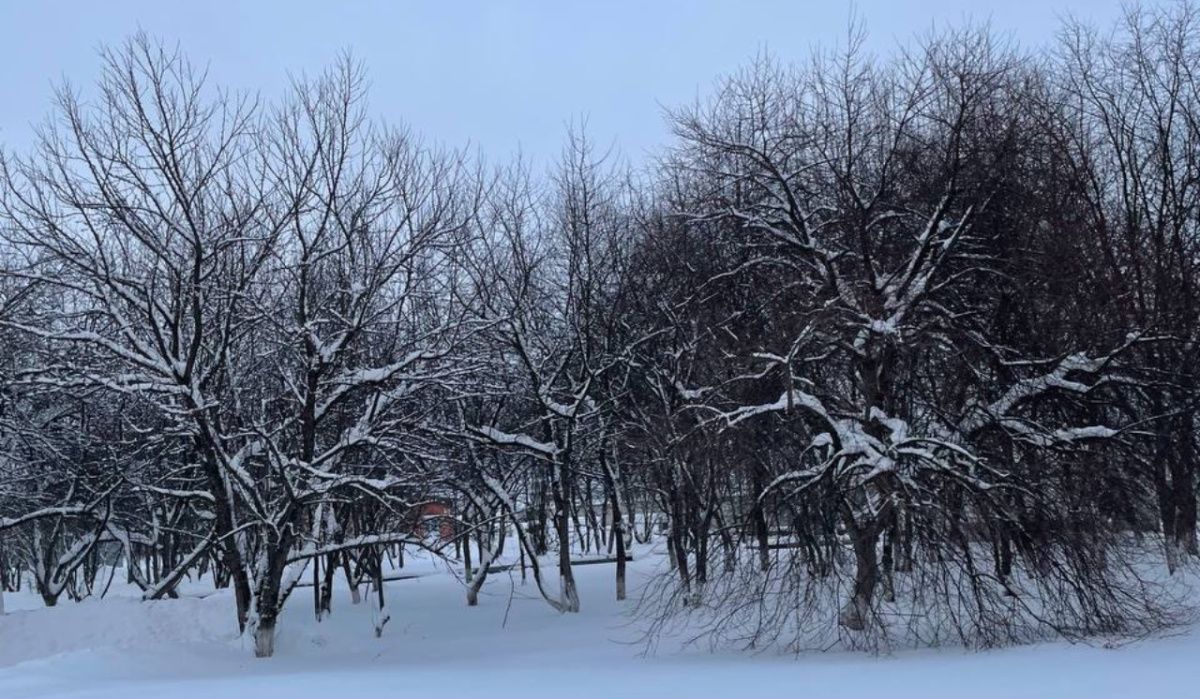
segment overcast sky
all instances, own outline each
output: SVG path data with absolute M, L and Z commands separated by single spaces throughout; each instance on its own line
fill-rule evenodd
M 634 161 L 666 138 L 661 105 L 679 105 L 706 91 L 718 75 L 733 69 L 764 48 L 784 58 L 802 58 L 816 42 L 835 42 L 845 31 L 850 5 L 830 0 L 752 0 L 568 2 L 497 0 L 424 2 L 310 1 L 110 0 L 90 2 L 6 0 L 0 4 L 0 145 L 24 149 L 31 141 L 31 124 L 46 115 L 52 85 L 65 77 L 75 84 L 89 84 L 98 73 L 97 46 L 118 42 L 139 28 L 180 45 L 195 62 L 208 65 L 212 81 L 273 96 L 280 94 L 289 72 L 318 71 L 347 47 L 370 69 L 372 111 L 392 122 L 405 122 L 426 136 L 454 145 L 473 143 L 491 156 L 504 157 L 519 148 L 540 161 L 556 155 L 566 121 L 587 114 L 593 138 L 616 143 Z M 873 46 L 884 50 L 933 26 L 985 19 L 1026 45 L 1052 41 L 1061 14 L 1069 13 L 1107 24 L 1119 14 L 1120 0 L 860 0 L 854 5 L 869 27 Z

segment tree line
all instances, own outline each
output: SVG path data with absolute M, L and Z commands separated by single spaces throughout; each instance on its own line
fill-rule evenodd
M 150 599 L 177 595 L 181 581 L 201 574 L 233 592 L 237 622 L 260 656 L 271 656 L 280 606 L 309 585 L 317 619 L 330 612 L 334 578 L 371 585 L 378 635 L 386 623 L 385 560 L 417 546 L 462 559 L 469 605 L 509 543 L 546 603 L 565 614 L 580 610 L 571 557 L 590 550 L 613 553 L 617 599 L 626 597 L 625 563 L 637 541 L 665 547 L 668 561 L 635 605 L 656 633 L 678 627 L 716 644 L 871 647 L 894 643 L 990 645 L 1045 637 L 1141 633 L 1178 621 L 1187 609 L 1173 590 L 1197 550 L 1197 372 L 1200 365 L 1200 31 L 1198 7 L 1133 8 L 1111 29 L 1066 21 L 1054 46 L 1025 51 L 977 26 L 925 36 L 883 58 L 867 51 L 862 30 L 794 65 L 763 56 L 721 80 L 710 97 L 667 113 L 674 136 L 648 166 L 635 170 L 572 128 L 557 164 L 545 175 L 520 159 L 496 165 L 370 118 L 362 66 L 347 58 L 273 102 L 216 88 L 179 52 L 143 35 L 102 53 L 104 73 L 87 98 L 63 86 L 33 148 L 0 159 L 0 440 L 0 590 L 32 584 L 48 605 L 105 591 L 103 551 L 119 551 L 123 575 Z M 445 545 L 417 531 L 423 506 L 452 504 L 455 541 Z

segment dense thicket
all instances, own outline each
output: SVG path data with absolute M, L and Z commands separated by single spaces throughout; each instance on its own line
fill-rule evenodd
M 675 624 L 715 643 L 806 645 L 958 642 L 980 646 L 1061 634 L 1142 633 L 1181 618 L 1171 574 L 1196 559 L 1200 228 L 1200 14 L 1182 3 L 1165 10 L 1132 10 L 1112 33 L 1068 23 L 1054 48 L 1023 53 L 980 28 L 941 33 L 883 60 L 866 53 L 861 33 L 797 66 L 762 58 L 720 82 L 710 98 L 668 114 L 675 137 L 652 166 L 635 174 L 572 131 L 558 166 L 542 178 L 521 161 L 496 168 L 368 119 L 361 70 L 348 60 L 270 105 L 215 89 L 181 56 L 142 36 L 104 54 L 105 73 L 87 101 L 64 88 L 34 150 L 1 161 L 3 468 L 0 478 L 0 588 L 32 584 L 47 602 L 103 593 L 114 562 L 148 599 L 174 595 L 181 580 L 203 574 L 234 591 L 238 624 L 270 656 L 279 609 L 308 575 L 317 619 L 330 611 L 334 575 L 370 585 L 378 635 L 389 619 L 382 586 L 386 558 L 417 545 L 461 559 L 471 605 L 508 541 L 549 605 L 578 612 L 571 557 L 596 550 L 614 554 L 617 599 L 625 598 L 625 560 L 635 540 L 665 546 L 671 562 L 638 605 L 659 630 Z M 431 502 L 450 506 L 456 524 L 451 542 L 423 535 L 419 521 Z

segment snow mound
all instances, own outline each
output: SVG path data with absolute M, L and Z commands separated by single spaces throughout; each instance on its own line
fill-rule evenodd
M 237 638 L 236 620 L 230 610 L 229 600 L 188 598 L 147 602 L 127 597 L 89 599 L 76 604 L 64 599 L 57 607 L 34 610 L 13 611 L 0 618 L 0 667 L 72 652 L 106 649 L 133 651 L 160 649 L 170 646 L 208 645 L 229 642 Z

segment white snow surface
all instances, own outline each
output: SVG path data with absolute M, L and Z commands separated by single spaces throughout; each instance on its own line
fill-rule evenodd
M 189 584 L 180 599 L 141 603 L 132 591 L 118 590 L 107 597 L 42 609 L 40 599 L 26 592 L 7 594 L 8 613 L 0 617 L 0 698 L 65 697 L 84 699 L 274 697 L 290 699 L 413 696 L 554 698 L 689 697 L 875 697 L 1088 698 L 1153 696 L 1157 699 L 1200 697 L 1200 634 L 1195 629 L 1112 648 L 1058 643 L 981 652 L 952 649 L 899 652 L 885 657 L 841 652 L 794 655 L 721 653 L 662 644 L 655 653 L 645 655 L 638 624 L 628 613 L 634 603 L 614 601 L 612 564 L 576 567 L 583 611 L 575 615 L 554 613 L 536 594 L 532 581 L 522 587 L 518 572 L 492 575 L 483 589 L 478 607 L 466 607 L 462 584 L 440 564 L 410 556 L 404 572 L 426 573 L 421 577 L 386 584 L 391 620 L 380 639 L 374 638 L 370 601 L 352 606 L 347 589 L 336 590 L 333 614 L 320 624 L 313 619 L 311 589 L 298 589 L 282 613 L 274 658 L 254 660 L 249 642 L 238 638 L 228 591 L 212 592 L 208 580 Z M 629 583 L 633 597 L 658 559 L 650 553 L 631 564 Z

